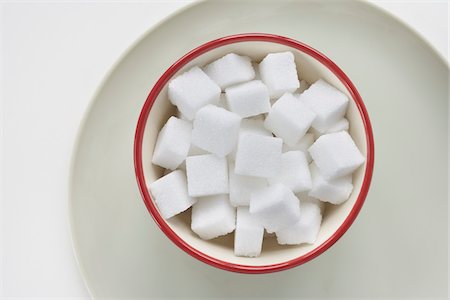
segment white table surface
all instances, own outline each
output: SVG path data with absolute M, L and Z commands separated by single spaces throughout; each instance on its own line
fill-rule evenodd
M 0 54 L 1 86 L 0 118 L 1 124 L 0 167 L 2 179 L 0 183 L 1 198 L 0 217 L 0 294 L 2 299 L 19 298 L 45 298 L 84 299 L 89 297 L 77 268 L 71 246 L 67 216 L 67 187 L 70 156 L 79 124 L 91 98 L 102 79 L 124 50 L 148 29 L 166 16 L 189 3 L 191 1 L 141 1 L 132 3 L 123 1 L 81 1 L 76 3 L 72 1 L 12 1 L 8 2 L 0 1 Z M 372 1 L 400 18 L 417 30 L 448 60 L 448 43 L 449 1 Z

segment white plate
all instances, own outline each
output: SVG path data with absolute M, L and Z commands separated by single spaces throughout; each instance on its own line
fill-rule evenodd
M 254 297 L 261 298 L 343 296 L 445 296 L 447 292 L 447 108 L 448 66 L 422 39 L 395 19 L 365 2 L 300 1 L 240 2 L 211 1 L 197 4 L 176 14 L 145 35 L 119 62 L 99 90 L 85 118 L 74 153 L 70 194 L 70 215 L 75 252 L 88 288 L 94 297 L 190 297 Z M 140 109 L 151 87 L 166 68 L 186 52 L 207 41 L 226 35 L 245 32 L 263 32 L 284 35 L 307 43 L 334 60 L 354 82 L 363 97 L 372 121 L 375 137 L 375 170 L 371 188 L 365 204 L 355 223 L 334 247 L 309 263 L 288 271 L 266 275 L 242 275 L 215 269 L 192 258 L 170 242 L 154 223 L 141 200 L 134 175 L 132 151 L 135 126 Z

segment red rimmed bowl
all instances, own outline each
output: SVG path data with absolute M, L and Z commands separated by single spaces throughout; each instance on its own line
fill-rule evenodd
M 266 34 L 240 34 L 217 39 L 199 46 L 181 58 L 165 71 L 150 92 L 143 107 L 137 124 L 134 148 L 135 171 L 142 197 L 148 210 L 160 228 L 178 247 L 199 260 L 218 268 L 230 271 L 245 273 L 266 273 L 284 270 L 300 265 L 318 256 L 332 246 L 349 228 L 359 213 L 368 192 L 373 171 L 374 157 L 374 145 L 372 129 L 368 115 L 361 97 L 353 84 L 341 69 L 323 54 L 303 43 L 281 36 Z M 339 206 L 327 205 L 324 211 L 322 225 L 316 243 L 311 245 L 279 246 L 274 238 L 264 239 L 261 256 L 256 258 L 237 257 L 233 253 L 233 234 L 208 241 L 201 240 L 190 228 L 190 210 L 167 220 L 162 218 L 147 188 L 150 183 L 163 176 L 163 169 L 150 163 L 158 133 L 169 117 L 175 114 L 176 108 L 169 102 L 167 94 L 167 83 L 174 77 L 197 65 L 202 66 L 231 52 L 251 57 L 253 61 L 260 61 L 269 52 L 291 51 L 294 55 L 301 79 L 312 82 L 320 78 L 324 79 L 348 95 L 351 100 L 347 114 L 350 125 L 350 133 L 361 152 L 366 156 L 366 163 L 353 174 L 354 189 L 349 200 Z

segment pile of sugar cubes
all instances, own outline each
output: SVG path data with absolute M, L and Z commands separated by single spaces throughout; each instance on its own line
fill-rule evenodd
M 293 54 L 289 52 L 269 53 L 258 65 L 248 57 L 231 53 L 201 68 L 195 67 L 171 80 L 168 86 L 169 101 L 178 108 L 178 117 L 171 116 L 159 133 L 154 150 L 152 163 L 167 169 L 165 175 L 149 185 L 149 189 L 162 216 L 167 219 L 191 208 L 191 229 L 202 239 L 209 240 L 234 232 L 234 253 L 238 256 L 256 257 L 260 255 L 264 238 L 275 236 L 279 244 L 290 245 L 315 242 L 321 225 L 324 201 L 336 205 L 347 201 L 352 191 L 352 173 L 364 163 L 365 159 L 348 133 L 349 123 L 345 117 L 349 101 L 347 96 L 323 80 L 318 80 L 310 85 L 299 78 Z

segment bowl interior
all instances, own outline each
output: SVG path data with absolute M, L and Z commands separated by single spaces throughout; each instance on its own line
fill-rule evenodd
M 366 167 L 366 163 L 353 174 L 354 189 L 349 200 L 338 206 L 326 205 L 323 216 L 322 225 L 316 243 L 311 245 L 285 246 L 278 245 L 274 237 L 264 239 L 261 256 L 256 258 L 236 257 L 233 253 L 233 234 L 208 241 L 201 240 L 190 228 L 190 208 L 189 210 L 166 221 L 169 227 L 185 242 L 204 254 L 229 263 L 251 266 L 263 266 L 283 263 L 305 255 L 322 244 L 332 236 L 344 222 L 355 204 L 361 189 Z M 310 83 L 322 78 L 346 94 L 352 99 L 351 95 L 345 86 L 329 69 L 316 59 L 295 48 L 273 42 L 253 41 L 246 41 L 225 45 L 211 50 L 197 57 L 182 67 L 174 76 L 179 75 L 195 65 L 202 66 L 231 52 L 251 57 L 253 61 L 260 62 L 268 53 L 273 52 L 291 51 L 295 56 L 299 77 Z M 152 182 L 163 176 L 164 169 L 151 163 L 154 147 L 158 133 L 169 117 L 176 114 L 176 109 L 170 102 L 167 95 L 167 85 L 165 85 L 155 100 L 146 122 L 142 146 L 142 157 L 144 176 L 147 186 Z M 367 144 L 363 120 L 355 101 L 351 101 L 346 115 L 350 124 L 350 133 L 361 152 L 367 157 Z

